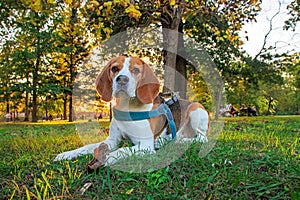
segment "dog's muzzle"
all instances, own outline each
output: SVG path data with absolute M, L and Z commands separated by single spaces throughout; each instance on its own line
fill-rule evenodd
M 120 93 L 124 93 L 128 95 L 128 88 L 129 78 L 125 75 L 120 75 L 116 77 L 116 84 L 117 82 L 116 89 L 116 93 L 117 97 L 119 95 L 123 95 Z
M 119 85 L 124 86 L 122 85 L 127 85 L 129 81 L 129 78 L 125 75 L 119 75 L 116 79 L 116 80 L 118 84 Z

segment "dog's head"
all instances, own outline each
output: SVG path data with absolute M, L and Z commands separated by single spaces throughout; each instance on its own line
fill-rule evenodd
M 136 97 L 144 104 L 148 104 L 153 102 L 153 100 L 157 95 L 159 91 L 159 82 L 151 69 L 144 61 L 140 59 L 135 57 L 130 57 L 120 56 L 110 60 L 108 64 L 104 68 L 98 76 L 96 80 L 96 90 L 101 96 L 103 101 L 111 101 L 113 96 L 117 98 L 131 98 Z

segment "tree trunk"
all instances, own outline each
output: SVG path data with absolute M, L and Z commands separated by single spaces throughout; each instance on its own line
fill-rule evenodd
M 176 70 L 177 72 L 175 76 L 175 83 L 176 83 L 175 87 L 175 91 L 178 91 L 181 98 L 185 99 L 187 98 L 186 94 L 187 88 L 187 79 L 186 66 L 186 62 L 185 58 L 186 56 L 184 44 L 183 35 L 183 23 L 181 22 L 180 21 L 178 33 L 179 31 L 178 38 L 178 49 L 177 47 L 178 54 L 176 58 L 177 63 L 176 64 Z
M 38 72 L 39 58 L 37 58 L 37 61 L 36 66 L 33 73 L 33 82 L 32 89 L 33 87 L 32 92 L 32 122 L 37 122 L 38 118 L 37 120 L 37 89 L 38 79 L 37 81 L 38 77 Z
M 9 113 L 10 112 L 10 108 L 9 101 L 10 100 L 6 99 L 6 112 Z
M 32 79 L 32 122 L 36 122 L 38 121 L 37 114 L 37 95 L 38 77 L 38 73 L 40 62 L 40 37 L 39 33 L 40 31 L 38 25 L 37 27 L 37 32 L 36 49 L 36 63 L 33 70 Z M 39 17 L 37 13 L 36 12 L 36 17 Z
M 48 109 L 46 105 L 45 107 L 45 111 L 46 119 L 48 119 Z
M 72 122 L 73 120 L 73 95 L 72 97 L 73 91 L 73 80 L 75 77 L 74 78 L 73 65 L 73 53 L 71 53 L 70 56 L 70 65 L 69 74 L 70 72 L 69 87 L 70 91 L 69 92 L 69 122 Z
M 182 11 L 183 7 L 179 6 L 174 12 L 173 16 L 170 16 L 170 13 L 164 13 L 162 16 L 162 21 L 161 19 L 163 29 L 163 33 L 164 63 L 165 67 L 164 82 L 163 92 L 174 91 L 176 90 L 175 86 L 176 76 L 176 62 L 178 46 L 178 36 L 179 26 L 181 22 L 182 15 Z
M 165 64 L 164 85 L 163 91 L 166 92 L 171 91 L 175 91 L 175 84 L 176 64 L 177 51 L 178 41 L 178 34 L 177 30 L 164 30 L 166 37 L 164 41 L 164 45 L 166 43 L 165 55 L 164 59 L 165 61 L 164 66 Z
M 29 121 L 29 95 L 27 91 L 25 93 L 25 116 L 24 121 Z
M 179 96 L 184 99 L 188 98 L 187 97 L 186 95 L 187 89 L 187 80 L 186 67 L 186 63 L 185 59 L 180 56 L 177 56 L 177 61 L 176 68 L 177 72 L 175 78 L 175 90 L 173 91 L 179 92 Z
M 220 84 L 217 95 L 217 102 L 215 114 L 215 120 L 218 120 L 219 116 L 219 114 L 221 103 L 222 98 L 223 90 L 224 85 L 222 84 Z
M 66 94 L 64 94 L 65 97 L 63 99 L 63 120 L 67 120 L 67 99 L 68 95 Z
M 73 122 L 73 112 L 72 97 L 72 91 L 71 94 L 69 96 L 69 122 Z

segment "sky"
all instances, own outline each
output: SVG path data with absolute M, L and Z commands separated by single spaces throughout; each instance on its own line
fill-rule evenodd
M 299 52 L 300 46 L 300 24 L 297 26 L 295 31 L 289 30 L 290 31 L 283 30 L 284 22 L 285 20 L 289 19 L 287 7 L 292 0 L 262 0 L 262 9 L 259 14 L 256 18 L 258 22 L 251 22 L 245 25 L 241 33 L 244 43 L 243 48 L 249 55 L 253 57 L 258 54 L 263 44 L 264 37 L 269 29 L 269 22 L 272 17 L 277 12 L 280 7 L 280 13 L 273 20 L 273 30 L 270 34 L 267 40 L 267 46 L 274 46 L 278 47 L 276 52 L 279 53 L 287 52 L 288 51 Z M 247 31 L 248 41 L 246 41 L 244 31 Z M 280 5 L 278 1 L 282 2 L 281 3 L 281 7 Z

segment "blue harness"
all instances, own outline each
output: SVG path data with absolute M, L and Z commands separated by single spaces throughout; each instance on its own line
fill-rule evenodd
M 157 109 L 149 111 L 135 112 L 131 112 L 121 111 L 114 108 L 113 109 L 114 118 L 117 120 L 124 121 L 135 121 L 149 119 L 157 116 L 164 115 L 166 116 L 172 135 L 172 140 L 176 139 L 176 126 L 173 117 L 172 113 L 169 107 L 166 103 L 162 103 Z

